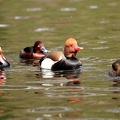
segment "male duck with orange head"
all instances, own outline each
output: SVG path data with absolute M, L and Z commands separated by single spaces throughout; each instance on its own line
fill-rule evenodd
M 77 41 L 73 38 L 68 38 L 70 39 L 66 40 L 64 48 L 64 53 L 63 53 L 60 51 L 54 51 L 50 53 L 47 57 L 42 60 L 40 60 L 40 63 L 41 69 L 51 69 L 52 71 L 65 70 L 71 70 L 80 69 L 82 65 L 79 59 L 76 58 L 76 56 L 77 52 L 81 50 L 82 48 L 83 50 L 83 47 L 79 47 L 77 44 Z
M 34 46 L 24 48 L 24 49 L 20 51 L 19 57 L 23 59 L 37 59 L 38 60 L 46 56 L 45 55 L 45 54 L 47 51 L 44 46 L 44 44 L 40 41 L 36 41 L 34 44 Z
M 10 67 L 10 64 L 2 53 L 2 50 L 0 46 L 0 69 L 4 69 L 5 68 Z

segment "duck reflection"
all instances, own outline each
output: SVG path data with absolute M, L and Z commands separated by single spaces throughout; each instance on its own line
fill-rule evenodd
M 61 78 L 59 82 L 59 84 L 57 81 L 52 83 L 47 79 L 47 83 L 46 81 L 41 83 L 40 85 L 44 86 L 45 88 L 46 86 L 46 90 L 44 94 L 45 95 L 48 97 L 55 97 L 62 98 L 60 97 L 66 98 L 66 101 L 71 104 L 77 102 L 81 102 L 85 100 L 84 94 L 84 90 L 81 86 L 80 88 L 81 81 L 80 77 L 81 73 L 81 69 L 73 70 L 56 71 L 49 70 L 45 69 L 41 69 L 41 70 L 40 74 L 36 74 L 37 76 L 35 77 L 45 78 L 50 78 L 51 82 L 54 78 L 56 79 L 61 77 L 65 77 L 66 78 L 65 82 L 61 81 Z M 38 91 L 36 92 L 34 93 L 36 94 L 42 94 Z M 66 86 L 71 86 L 69 87 Z
M 20 59 L 22 58 L 19 59 L 21 63 L 23 63 L 27 65 L 39 66 L 39 61 L 38 60 L 30 59 Z
M 66 86 L 72 86 L 80 84 L 81 82 L 79 77 L 81 73 L 81 69 L 73 70 L 68 70 L 54 71 L 43 69 L 41 69 L 41 74 L 42 78 L 48 78 L 61 77 L 65 77 L 68 81 L 66 84 Z
M 120 91 L 119 89 L 120 85 L 120 77 L 113 77 L 113 81 L 112 79 L 113 82 L 112 87 L 117 87 L 115 89 L 117 90 L 112 91 L 114 94 L 115 95 L 111 98 L 114 100 L 118 100 L 119 102 L 120 98 L 120 95 L 119 97 Z
M 5 71 L 4 70 L 0 70 L 0 85 L 5 83 L 6 77 L 5 75 Z
M 120 85 L 120 59 L 116 60 L 115 62 L 113 62 L 111 67 L 109 71 L 108 72 L 109 76 L 112 78 L 112 82 L 113 82 L 111 86 L 114 87 L 116 87 L 117 90 L 113 91 L 114 95 L 115 96 L 111 98 L 114 100 L 120 100 L 120 98 L 118 94 L 120 93 L 119 89 Z
M 120 87 L 120 77 L 114 77 L 112 86 L 115 87 Z

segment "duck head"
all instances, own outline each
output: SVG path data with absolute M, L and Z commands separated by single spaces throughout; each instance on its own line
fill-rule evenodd
M 112 68 L 114 71 L 116 75 L 116 76 L 120 76 L 120 59 L 119 59 L 112 64 Z
M 74 38 L 70 38 L 66 40 L 64 48 L 64 55 L 67 57 L 75 57 L 78 51 L 81 51 L 79 50 L 83 49 L 83 47 L 79 47 L 77 44 L 77 42 Z
M 47 51 L 44 46 L 44 44 L 40 41 L 36 41 L 33 47 L 33 51 L 34 53 L 38 53 L 43 52 L 43 53 L 47 52 Z

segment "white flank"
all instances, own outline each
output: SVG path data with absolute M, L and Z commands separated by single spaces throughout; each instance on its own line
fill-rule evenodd
M 41 64 L 41 68 L 44 69 L 51 69 L 52 66 L 55 62 L 49 58 L 47 58 L 43 60 Z

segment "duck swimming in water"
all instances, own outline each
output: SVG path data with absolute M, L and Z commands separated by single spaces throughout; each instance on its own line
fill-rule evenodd
M 120 59 L 119 59 L 115 61 L 112 65 L 111 69 L 109 71 L 109 75 L 112 76 L 120 76 Z
M 10 64 L 2 53 L 2 50 L 0 46 L 0 69 L 4 69 L 5 68 L 10 67 Z
M 20 51 L 19 57 L 23 59 L 37 59 L 38 60 L 46 56 L 45 55 L 45 54 L 47 51 L 44 46 L 44 44 L 40 41 L 36 41 L 34 44 L 34 46 L 24 48 L 24 49 Z
M 71 70 L 80 69 L 80 68 L 82 65 L 79 59 L 77 57 L 76 59 L 77 52 L 81 50 L 82 48 L 83 50 L 83 47 L 79 47 L 77 44 L 77 41 L 73 38 L 68 38 L 70 39 L 66 40 L 64 48 L 64 53 L 60 51 L 55 51 L 51 52 L 48 56 L 40 60 L 40 63 L 41 69 L 51 69 L 52 71 L 65 70 Z

